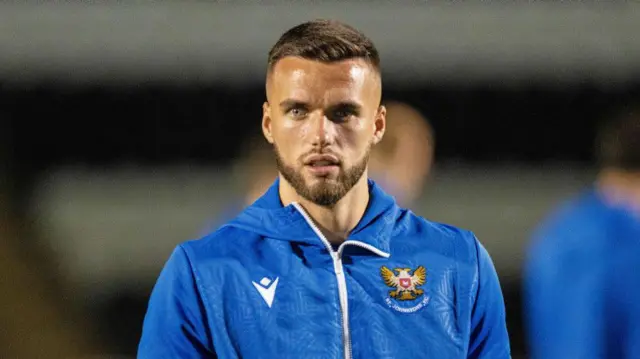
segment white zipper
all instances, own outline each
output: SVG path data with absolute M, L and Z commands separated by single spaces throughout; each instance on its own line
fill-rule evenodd
M 334 251 L 330 243 L 318 228 L 303 208 L 297 203 L 293 203 L 294 207 L 299 211 L 316 234 L 326 246 L 333 260 L 334 270 L 338 283 L 339 297 L 342 317 L 344 352 L 344 359 L 352 359 L 351 343 L 348 314 L 348 296 L 345 277 L 343 269 L 340 248 L 338 252 Z
M 293 205 L 301 214 L 312 229 L 325 245 L 331 256 L 333 261 L 335 275 L 337 279 L 339 294 L 340 305 L 342 314 L 343 338 L 344 344 L 344 359 L 352 359 L 352 345 L 349 327 L 348 304 L 348 295 L 345 277 L 342 262 L 342 254 L 343 250 L 346 245 L 354 245 L 369 250 L 382 257 L 388 257 L 391 255 L 368 244 L 356 241 L 347 240 L 340 245 L 337 251 L 334 251 L 332 246 L 303 208 L 299 204 L 294 202 Z
M 368 250 L 382 257 L 386 258 L 390 257 L 390 254 L 370 245 L 366 243 L 361 242 L 352 240 L 346 240 L 346 241 L 342 243 L 339 247 L 337 252 L 341 258 L 342 252 L 343 250 L 346 245 L 352 245 L 360 247 Z

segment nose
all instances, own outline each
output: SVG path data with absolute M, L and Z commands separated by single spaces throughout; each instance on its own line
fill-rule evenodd
M 324 147 L 331 144 L 335 138 L 335 123 L 330 120 L 327 116 L 323 114 L 319 114 L 312 122 L 313 130 L 313 145 L 319 147 Z

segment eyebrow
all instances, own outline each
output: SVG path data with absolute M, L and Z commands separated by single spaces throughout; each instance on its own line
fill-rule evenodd
M 285 99 L 279 103 L 280 108 L 284 109 L 288 109 L 296 107 L 305 107 L 308 105 L 304 102 L 299 100 L 291 99 Z M 333 108 L 347 108 L 359 111 L 361 110 L 363 106 L 357 102 L 349 101 L 344 101 L 330 106 Z
M 279 107 L 283 109 L 288 109 L 296 107 L 305 106 L 307 105 L 302 101 L 291 99 L 285 99 L 279 103 Z
M 344 101 L 331 106 L 331 107 L 335 109 L 339 108 L 352 110 L 357 111 L 361 111 L 363 106 L 358 103 L 351 101 Z

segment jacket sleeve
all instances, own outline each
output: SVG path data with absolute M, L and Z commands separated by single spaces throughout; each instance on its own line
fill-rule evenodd
M 155 285 L 150 298 L 138 350 L 138 359 L 156 358 L 216 358 L 209 329 L 206 324 L 206 316 L 204 306 L 197 287 L 196 280 L 191 264 L 184 249 L 179 245 L 174 251 L 165 265 Z
M 510 346 L 506 323 L 504 300 L 496 270 L 488 253 L 477 239 L 475 240 L 478 262 L 478 285 L 471 315 L 470 340 L 468 354 L 468 359 L 510 359 Z

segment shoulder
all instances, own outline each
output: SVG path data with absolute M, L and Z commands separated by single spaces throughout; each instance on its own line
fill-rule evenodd
M 564 201 L 548 214 L 533 231 L 529 250 L 534 255 L 541 251 L 545 253 L 543 257 L 549 257 L 559 255 L 563 253 L 577 253 L 583 251 L 589 251 L 604 244 L 600 239 L 607 229 L 608 216 L 604 206 L 592 192 L 586 192 Z
M 452 225 L 433 221 L 417 215 L 409 210 L 404 210 L 396 230 L 395 236 L 399 237 L 411 242 L 420 247 L 436 251 L 445 256 L 454 258 L 461 263 L 475 265 L 478 261 L 478 256 L 482 246 L 473 232 L 467 229 Z
M 257 241 L 261 240 L 260 236 L 254 232 L 228 225 L 222 225 L 221 227 L 203 237 L 182 242 L 179 246 L 185 253 L 193 265 L 203 262 L 219 259 L 232 258 L 244 255 L 254 247 Z
M 528 244 L 523 270 L 524 275 L 530 286 L 534 285 L 560 283 L 564 280 L 569 284 L 571 280 L 566 280 L 567 276 L 573 277 L 574 282 L 578 275 L 591 272 L 605 265 L 605 261 L 600 260 L 614 249 L 611 239 L 612 224 L 610 214 L 605 205 L 596 198 L 593 193 L 583 193 L 560 204 L 535 228 Z
M 473 301 L 476 297 L 479 283 L 484 282 L 497 282 L 497 274 L 491 258 L 488 252 L 472 231 L 453 225 L 432 221 L 407 211 L 404 228 L 399 234 L 399 238 L 405 238 L 404 242 L 411 242 L 411 245 L 404 245 L 411 250 L 404 250 L 406 255 L 415 256 L 417 252 L 422 254 L 421 258 L 429 263 L 435 269 L 450 273 L 455 273 L 456 283 L 461 293 L 466 293 Z

